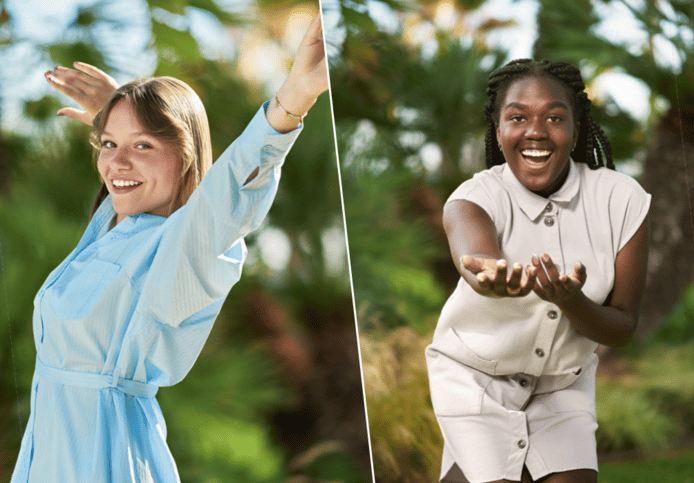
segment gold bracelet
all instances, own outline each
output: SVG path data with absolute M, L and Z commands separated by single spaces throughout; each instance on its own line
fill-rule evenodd
M 275 103 L 275 108 L 280 107 L 285 113 L 285 117 L 290 119 L 297 120 L 301 123 L 303 123 L 303 118 L 304 118 L 306 114 L 300 115 L 296 115 L 289 112 L 279 101 L 279 100 L 276 93 L 274 97 Z

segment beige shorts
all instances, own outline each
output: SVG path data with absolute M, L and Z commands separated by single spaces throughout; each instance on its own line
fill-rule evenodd
M 492 376 L 453 360 L 437 351 L 426 351 L 430 385 L 439 389 L 432 393 L 432 402 L 444 439 L 441 481 L 480 483 L 503 479 L 519 481 L 525 465 L 534 481 L 551 473 L 580 469 L 597 469 L 595 432 L 597 428 L 595 409 L 595 374 L 598 360 L 595 354 L 581 370 L 576 380 L 566 388 L 556 391 L 551 390 L 555 376 L 543 376 L 537 377 L 521 374 L 506 376 Z

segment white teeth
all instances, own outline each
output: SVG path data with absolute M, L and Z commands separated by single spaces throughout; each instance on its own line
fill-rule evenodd
M 552 152 L 547 150 L 524 150 L 520 152 L 523 156 L 530 157 L 545 157 L 551 155 Z
M 142 184 L 141 182 L 124 180 L 114 180 L 116 179 L 112 180 L 114 186 L 119 187 L 125 187 L 136 186 Z

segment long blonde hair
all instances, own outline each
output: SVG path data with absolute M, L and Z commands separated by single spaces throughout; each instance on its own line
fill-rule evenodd
M 212 164 L 212 152 L 209 126 L 205 109 L 198 95 L 186 83 L 171 77 L 154 77 L 134 81 L 123 85 L 114 92 L 94 120 L 90 141 L 95 150 L 95 157 L 99 154 L 101 147 L 100 139 L 111 111 L 118 102 L 124 99 L 131 105 L 139 121 L 149 134 L 159 139 L 174 142 L 178 147 L 181 158 L 181 171 L 178 182 L 177 192 L 172 202 L 170 213 L 185 204 Z M 103 182 L 92 208 L 92 217 L 109 192 Z

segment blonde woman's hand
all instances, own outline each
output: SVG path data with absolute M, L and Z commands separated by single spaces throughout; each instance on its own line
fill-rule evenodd
M 571 273 L 560 276 L 558 270 L 549 255 L 545 253 L 540 257 L 533 255 L 531 260 L 533 267 L 537 269 L 537 279 L 532 290 L 541 298 L 546 301 L 560 305 L 571 300 L 580 293 L 587 278 L 586 267 L 580 262 L 576 262 Z
M 280 132 L 287 132 L 296 128 L 301 123 L 297 116 L 304 116 L 313 105 L 319 95 L 328 89 L 328 73 L 323 39 L 321 34 L 322 28 L 321 16 L 319 12 L 309 26 L 302 40 L 287 78 L 276 94 L 276 98 L 270 104 L 266 112 L 267 118 L 272 127 Z M 279 101 L 279 107 L 275 101 Z
M 294 90 L 293 94 L 315 98 L 328 89 L 328 75 L 324 43 L 322 36 L 322 20 L 319 12 L 310 24 L 304 36 L 294 59 L 287 81 Z
M 506 259 L 477 258 L 466 254 L 460 261 L 462 267 L 475 275 L 476 283 L 471 285 L 473 289 L 482 295 L 493 297 L 522 297 L 528 294 L 536 284 L 537 267 L 526 266 L 525 272 L 521 263 L 514 264 L 509 274 Z
M 56 89 L 76 101 L 84 110 L 69 107 L 61 108 L 56 115 L 69 117 L 91 126 L 94 118 L 104 105 L 114 91 L 119 87 L 117 82 L 110 76 L 94 66 L 80 62 L 74 62 L 75 69 L 66 68 L 61 66 L 56 67 L 53 71 L 46 71 L 45 77 L 49 84 Z

